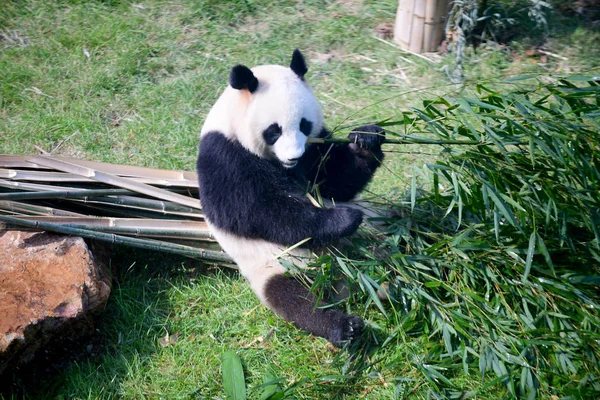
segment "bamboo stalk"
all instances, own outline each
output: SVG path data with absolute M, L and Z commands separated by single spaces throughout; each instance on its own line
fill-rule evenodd
M 82 199 L 81 201 L 94 203 L 115 205 L 148 210 L 164 214 L 170 213 L 170 212 L 188 215 L 192 214 L 197 217 L 203 215 L 200 209 L 183 206 L 169 202 L 158 200 L 148 199 L 129 196 L 121 196 L 117 197 L 91 197 Z
M 50 207 L 46 207 L 17 202 L 9 201 L 0 201 L 0 212 L 2 211 L 9 212 L 14 214 L 35 215 L 42 215 L 46 216 L 50 215 L 65 216 L 84 216 L 78 213 L 56 209 Z
M 45 191 L 54 193 L 65 192 L 63 191 L 76 192 L 86 190 L 113 190 L 115 195 L 134 195 L 135 192 L 125 189 L 95 189 L 94 186 L 97 187 L 97 182 L 91 182 L 92 189 L 89 185 L 84 185 L 88 187 L 81 187 L 33 183 L 27 182 L 15 181 L 0 179 L 0 188 L 7 188 L 12 190 L 16 190 L 34 192 L 43 192 Z M 190 190 L 190 188 L 170 188 L 168 189 L 164 189 L 176 193 L 190 193 L 190 191 L 196 192 L 196 190 Z
M 35 164 L 29 161 L 34 157 L 27 155 L 14 155 L 0 154 L 0 168 L 21 168 L 44 169 L 48 169 L 48 168 L 41 166 Z
M 66 227 L 71 227 L 86 230 L 92 232 L 99 232 L 145 238 L 180 239 L 197 242 L 205 242 L 216 243 L 212 235 L 207 232 L 200 232 L 172 230 L 168 229 L 152 230 L 128 227 L 99 226 L 76 223 L 60 223 L 59 226 Z M 19 219 L 40 221 L 42 220 L 35 217 L 19 217 Z
M 32 219 L 43 222 L 49 222 L 61 225 L 87 225 L 99 228 L 104 227 L 133 228 L 138 229 L 142 232 L 151 232 L 165 230 L 176 230 L 182 232 L 202 232 L 206 234 L 210 232 L 206 223 L 202 221 L 195 221 L 171 219 L 139 218 L 92 217 L 88 216 L 74 217 L 63 217 L 51 216 L 49 217 L 18 217 L 25 219 Z
M 423 53 L 423 43 L 425 20 L 425 0 L 420 1 L 415 1 L 413 5 L 412 16 L 411 15 L 412 23 L 410 41 L 408 44 L 408 50 L 417 53 Z
M 173 182 L 177 181 L 186 182 L 190 182 L 196 185 L 198 177 L 195 172 L 179 170 L 170 170 L 142 167 L 127 165 L 106 163 L 102 162 L 84 160 L 62 157 L 53 157 L 55 158 L 69 163 L 76 164 L 95 169 L 99 171 L 105 172 L 116 175 L 132 177 L 160 179 Z
M 118 208 L 124 208 L 128 210 L 141 211 L 146 213 L 142 215 L 154 215 L 158 214 L 164 216 L 174 216 L 199 219 L 204 219 L 203 213 L 199 210 L 167 202 L 156 200 L 122 196 L 120 197 L 98 197 L 78 199 L 67 199 L 70 201 L 86 207 L 91 207 L 95 204 L 105 207 L 95 207 L 103 210 Z
M 80 206 L 84 208 L 86 214 L 91 215 L 93 211 L 98 215 L 102 215 L 114 217 L 127 218 L 154 218 L 158 220 L 173 218 L 203 218 L 202 214 L 192 214 L 172 212 L 158 213 L 156 211 L 134 207 L 96 202 L 85 202 L 81 200 L 72 199 L 73 200 L 68 200 L 74 202 L 76 206 Z
M 38 171 L 10 169 L 0 169 L 0 178 L 6 179 L 31 181 L 54 182 L 94 182 L 91 179 L 74 174 L 59 172 Z
M 33 160 L 35 163 L 73 174 L 111 185 L 127 189 L 153 197 L 166 200 L 193 208 L 201 209 L 200 202 L 196 199 L 174 193 L 126 178 L 103 172 L 87 167 L 43 156 L 36 156 Z
M 178 181 L 183 183 L 183 187 L 197 182 L 197 174 L 194 172 L 178 170 L 168 170 L 125 165 L 121 165 L 101 162 L 82 160 L 64 157 L 51 157 L 54 159 L 61 160 L 69 163 L 81 165 L 101 171 L 121 176 L 144 178 L 161 179 L 172 182 Z M 50 168 L 34 163 L 35 156 L 31 155 L 12 155 L 0 154 L 0 168 L 17 168 L 40 169 L 48 169 Z
M 134 193 L 125 189 L 83 189 L 79 190 L 52 191 L 27 192 L 11 193 L 0 193 L 0 200 L 28 200 L 51 199 L 55 199 L 59 198 L 64 199 L 75 199 L 89 197 L 116 195 L 125 195 Z
M 62 191 L 66 190 L 71 191 L 81 190 L 81 188 L 74 187 L 68 186 L 59 186 L 44 184 L 29 183 L 27 182 L 12 181 L 0 179 L 0 187 L 9 188 L 9 189 L 27 191 L 52 191 L 57 190 Z
M 71 183 L 92 183 L 97 181 L 91 177 L 93 176 L 88 177 L 75 173 L 47 171 L 30 170 L 22 169 L 0 169 L 0 178 L 22 181 L 60 182 Z M 142 177 L 126 177 L 115 175 L 111 175 L 117 178 L 124 180 L 126 179 L 134 183 L 171 187 L 198 188 L 198 181 L 184 180 L 173 180 L 160 178 Z M 107 173 L 97 171 L 95 175 L 106 176 L 112 176 Z M 62 161 L 51 159 L 50 160 L 62 162 Z
M 110 233 L 139 237 L 150 237 L 163 238 L 184 239 L 198 241 L 209 241 L 214 242 L 214 238 L 210 232 L 190 231 L 184 231 L 173 229 L 146 229 L 130 227 L 106 226 L 101 226 L 73 223 L 68 223 L 64 224 L 56 224 L 65 227 L 72 227 L 90 231 Z
M 99 240 L 115 244 L 124 245 L 150 250 L 167 252 L 193 258 L 214 261 L 226 264 L 233 264 L 231 257 L 225 253 L 165 242 L 153 240 L 134 238 L 108 233 L 96 232 L 84 229 L 63 226 L 51 223 L 45 222 L 26 220 L 18 218 L 0 215 L 0 220 L 12 224 L 32 228 L 83 237 L 83 238 Z
M 130 191 L 125 189 L 86 189 L 82 190 L 54 191 L 11 193 L 0 193 L 0 201 L 5 200 L 32 200 L 55 199 L 67 199 L 78 203 L 107 205 L 147 211 L 164 215 L 175 215 L 193 218 L 204 218 L 203 214 L 200 210 L 164 201 L 126 196 L 124 194 L 134 194 Z M 122 195 L 118 197 L 100 197 L 103 195 Z
M 389 139 L 387 138 L 382 141 L 383 144 L 424 144 L 447 145 L 485 145 L 487 142 L 463 140 L 444 140 L 430 139 L 408 135 L 401 135 L 399 139 Z M 348 144 L 353 142 L 347 138 L 334 138 L 330 137 L 328 138 L 308 138 L 308 142 L 318 144 L 331 143 Z

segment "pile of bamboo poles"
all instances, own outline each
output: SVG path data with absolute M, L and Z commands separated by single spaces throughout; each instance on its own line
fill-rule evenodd
M 24 228 L 51 231 L 140 248 L 177 254 L 224 264 L 232 264 L 231 258 L 219 249 L 205 222 L 198 196 L 197 175 L 192 172 L 155 169 L 80 160 L 61 157 L 17 155 L 0 155 L 0 220 L 8 228 Z

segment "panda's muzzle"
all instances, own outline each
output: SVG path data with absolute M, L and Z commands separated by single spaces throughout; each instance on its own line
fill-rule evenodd
M 288 159 L 286 162 L 282 161 L 283 166 L 286 168 L 292 168 L 297 165 L 298 161 L 300 158 L 301 157 L 296 157 L 298 158 Z

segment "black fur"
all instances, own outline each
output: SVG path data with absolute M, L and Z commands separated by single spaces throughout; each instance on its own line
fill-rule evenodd
M 252 93 L 257 89 L 258 85 L 258 81 L 251 70 L 247 67 L 242 65 L 234 66 L 230 72 L 229 79 L 230 85 L 235 89 L 240 90 L 247 89 Z
M 298 188 L 290 181 L 288 172 L 279 162 L 262 159 L 247 150 L 238 142 L 228 140 L 224 135 L 218 132 L 211 132 L 202 136 L 197 165 L 202 206 L 206 217 L 217 227 L 242 237 L 260 239 L 288 246 L 309 237 L 313 238 L 303 247 L 320 248 L 355 232 L 362 221 L 362 213 L 358 210 L 347 207 L 337 207 L 328 209 L 314 207 Z
M 298 75 L 300 79 L 304 80 L 304 76 L 308 71 L 304 58 L 301 52 L 296 48 L 293 52 L 292 61 L 291 59 L 290 69 Z
M 300 130 L 305 136 L 309 136 L 312 130 L 312 126 L 313 126 L 312 122 L 309 121 L 304 118 L 302 118 L 299 126 Z
M 265 142 L 269 145 L 274 145 L 277 140 L 278 140 L 282 133 L 282 129 L 280 125 L 276 123 L 272 123 L 268 128 L 264 130 L 262 135 Z
M 346 314 L 334 309 L 326 309 L 315 308 L 318 304 L 317 299 L 300 283 L 293 278 L 282 275 L 276 275 L 269 280 L 265 288 L 265 294 L 269 305 L 277 314 L 304 330 L 315 335 L 326 338 L 334 345 L 340 347 L 347 341 L 352 341 L 360 336 L 363 326 L 362 320 L 358 317 Z
M 352 200 L 370 181 L 376 169 L 380 166 L 384 156 L 381 148 L 381 144 L 385 138 L 385 133 L 382 128 L 376 125 L 367 125 L 355 129 L 347 137 L 353 141 L 351 145 L 339 144 L 322 144 L 309 147 L 297 167 L 299 171 L 308 181 L 318 184 L 322 197 L 332 199 L 339 202 Z M 324 137 L 329 136 L 329 131 L 323 130 L 319 136 Z

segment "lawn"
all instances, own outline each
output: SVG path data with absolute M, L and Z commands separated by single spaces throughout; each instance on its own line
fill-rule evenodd
M 453 83 L 449 78 L 455 63 L 453 54 L 416 57 L 377 37 L 376 27 L 393 21 L 398 1 L 151 1 L 75 1 L 7 0 L 0 9 L 0 153 L 63 155 L 92 160 L 159 168 L 193 170 L 202 121 L 227 82 L 228 71 L 233 65 L 288 64 L 294 47 L 301 49 L 310 67 L 307 77 L 324 108 L 327 126 L 343 136 L 356 125 L 381 121 L 402 121 L 412 108 L 424 108 L 423 100 L 474 95 L 483 85 L 504 93 L 515 88 L 502 79 L 527 74 L 548 77 L 562 75 L 598 76 L 600 64 L 600 34 L 585 18 L 572 15 L 550 17 L 547 37 L 516 24 L 510 43 L 487 43 L 466 50 L 463 83 Z M 235 351 L 242 360 L 250 399 L 260 397 L 263 382 L 280 378 L 279 386 L 296 398 L 428 398 L 438 393 L 468 395 L 472 398 L 487 399 L 511 395 L 510 386 L 491 372 L 477 373 L 478 360 L 467 360 L 453 369 L 429 366 L 426 356 L 455 331 L 404 330 L 403 308 L 394 303 L 381 306 L 356 294 L 345 306 L 368 321 L 371 344 L 358 350 L 337 350 L 321 339 L 307 335 L 263 308 L 243 279 L 234 272 L 191 260 L 114 248 L 115 285 L 108 305 L 99 322 L 97 334 L 72 361 L 24 375 L 15 374 L 0 391 L 5 398 L 224 398 L 220 363 L 224 351 Z M 385 163 L 368 189 L 374 196 L 415 209 L 416 184 L 431 177 L 419 175 L 424 163 L 435 163 L 443 157 L 438 146 L 387 146 Z M 542 398 L 583 392 L 561 390 L 569 385 L 559 378 L 538 389 Z M 545 58 L 527 51 L 541 44 L 553 55 Z M 591 381 L 599 370 L 589 366 Z M 581 382 L 583 375 L 574 373 L 572 379 Z M 531 267 L 533 262 L 529 256 L 522 264 Z M 526 235 L 523 259 L 528 254 Z

